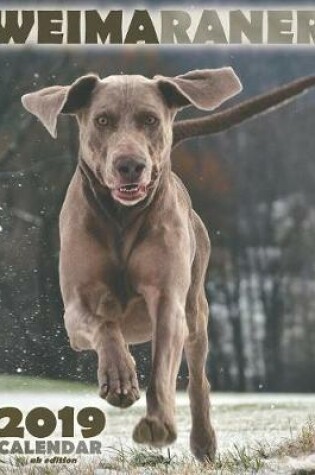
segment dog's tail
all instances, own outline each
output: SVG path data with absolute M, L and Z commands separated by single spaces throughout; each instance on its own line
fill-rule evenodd
M 173 128 L 173 148 L 183 141 L 193 137 L 209 135 L 215 134 L 224 131 L 249 119 L 257 116 L 265 112 L 268 112 L 277 106 L 286 102 L 310 88 L 315 86 L 315 76 L 309 76 L 300 78 L 283 86 L 281 86 L 269 92 L 256 96 L 220 112 L 214 113 L 213 115 L 197 119 L 185 120 L 175 122 Z

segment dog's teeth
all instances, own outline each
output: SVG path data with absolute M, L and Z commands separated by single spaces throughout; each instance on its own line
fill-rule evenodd
M 131 187 L 120 187 L 119 190 L 121 192 L 132 193 L 136 191 L 139 191 L 139 186 L 135 186 Z

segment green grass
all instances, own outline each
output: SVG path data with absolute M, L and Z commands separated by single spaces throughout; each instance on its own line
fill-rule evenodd
M 58 380 L 54 380 L 44 379 L 40 377 L 36 377 L 0 375 L 0 392 L 19 391 L 31 391 L 56 392 L 60 391 L 65 392 L 91 392 L 96 390 L 96 386 L 94 386 L 82 383 L 73 382 Z
M 302 428 L 300 432 L 297 437 L 289 439 L 271 451 L 271 456 L 286 456 L 297 457 L 301 455 L 306 455 L 310 454 L 315 453 L 315 419 L 310 419 Z

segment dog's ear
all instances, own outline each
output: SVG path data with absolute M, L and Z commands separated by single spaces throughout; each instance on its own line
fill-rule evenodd
M 22 96 L 22 103 L 25 108 L 39 119 L 54 138 L 57 136 L 57 119 L 59 114 L 74 114 L 80 109 L 88 104 L 92 92 L 99 80 L 99 76 L 90 74 L 77 79 L 71 86 L 56 86 L 48 87 L 32 93 Z
M 169 107 L 180 109 L 187 106 L 193 105 L 200 109 L 211 110 L 219 106 L 226 100 L 239 93 L 242 89 L 241 83 L 231 66 L 218 69 L 208 69 L 191 71 L 185 74 L 174 77 L 155 76 L 154 79 L 158 81 L 158 86 L 164 97 Z

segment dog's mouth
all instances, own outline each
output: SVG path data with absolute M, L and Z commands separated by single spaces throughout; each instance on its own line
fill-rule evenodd
M 112 195 L 114 199 L 124 204 L 131 205 L 135 204 L 140 201 L 144 199 L 147 195 L 148 189 L 148 185 L 132 183 L 133 184 L 126 184 L 111 190 Z

